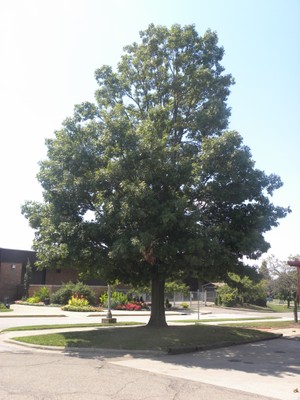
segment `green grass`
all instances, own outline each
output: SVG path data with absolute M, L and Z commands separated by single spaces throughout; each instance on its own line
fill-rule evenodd
M 278 319 L 278 317 L 253 317 L 249 318 L 243 317 L 245 318 L 223 318 L 203 319 L 199 318 L 201 319 L 179 320 L 174 320 L 171 322 L 184 323 L 200 323 L 198 322 L 204 323 L 217 322 L 236 321 L 248 321 L 255 320 Z
M 290 308 L 287 307 L 287 303 L 281 304 L 280 304 L 278 300 L 274 300 L 273 302 L 267 302 L 267 307 L 265 307 L 249 304 L 244 304 L 243 306 L 239 307 L 229 307 L 234 310 L 236 308 L 241 310 L 254 311 L 263 312 L 261 313 L 268 312 L 293 312 L 293 302 L 291 302 L 290 307 Z
M 273 312 L 286 312 L 293 313 L 293 308 L 294 306 L 292 302 L 291 303 L 290 308 L 287 307 L 287 304 L 281 304 L 270 302 L 268 302 L 267 307 L 267 308 Z
M 0 313 L 3 312 L 9 312 L 13 310 L 11 309 L 6 307 L 6 305 L 4 303 L 0 302 Z
M 264 321 L 258 322 L 260 321 L 246 322 L 241 322 L 225 324 L 223 324 L 227 326 L 242 327 L 257 329 L 270 329 L 291 328 L 300 328 L 300 324 L 295 323 L 292 321 L 280 321 L 276 320 L 278 321 Z
M 99 323 L 82 323 L 80 324 L 61 324 L 43 325 L 23 326 L 7 328 L 1 331 L 2 332 L 17 331 L 33 331 L 40 330 L 57 329 L 78 328 L 86 328 L 91 327 L 91 328 L 107 326 L 111 326 L 111 324 Z M 139 325 L 144 325 L 143 323 L 137 322 L 133 322 L 127 321 L 129 322 L 118 322 L 114 323 L 114 326 L 118 326 Z
M 220 347 L 235 344 L 245 343 L 275 337 L 272 333 L 235 327 L 195 325 L 185 326 L 170 326 L 167 328 L 151 328 L 143 326 L 139 327 L 122 327 L 116 328 L 112 327 L 104 329 L 100 328 L 96 330 L 58 333 L 19 337 L 12 338 L 21 342 L 39 345 L 56 346 L 67 348 L 77 347 L 134 350 L 158 350 L 167 351 L 173 348 L 204 348 Z

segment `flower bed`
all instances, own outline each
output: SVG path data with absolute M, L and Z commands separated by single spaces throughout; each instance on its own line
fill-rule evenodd
M 81 305 L 83 306 L 77 305 L 72 305 L 68 304 L 68 305 L 63 306 L 62 305 L 61 310 L 65 311 L 82 312 L 102 312 L 103 310 L 102 308 L 98 307 L 94 307 L 90 305 Z
M 148 309 L 148 307 L 144 304 L 146 303 L 135 302 L 131 302 L 133 303 L 128 303 L 119 305 L 114 308 L 117 310 L 135 311 L 139 311 L 143 309 Z

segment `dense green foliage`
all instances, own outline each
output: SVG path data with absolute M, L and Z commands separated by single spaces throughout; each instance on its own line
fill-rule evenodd
M 40 300 L 40 301 L 44 302 L 46 299 L 50 298 L 50 293 L 49 288 L 45 287 L 41 287 L 41 288 L 34 292 L 34 296 L 38 297 Z
M 270 256 L 264 260 L 260 269 L 260 273 L 265 275 L 265 279 L 267 280 L 268 284 L 269 293 L 269 297 L 275 298 L 287 301 L 289 308 L 291 300 L 293 300 L 298 290 L 298 286 L 297 269 L 288 265 L 286 261 L 282 261 L 273 256 Z M 289 259 L 300 259 L 300 256 L 296 255 L 297 256 L 289 257 Z
M 41 303 L 41 301 L 39 297 L 34 295 L 30 297 L 28 297 L 25 301 L 25 303 L 34 304 Z
M 128 298 L 127 295 L 121 292 L 113 291 L 111 294 L 110 304 L 112 309 L 115 309 L 117 306 L 125 304 L 128 302 Z M 108 306 L 108 295 L 106 291 L 105 293 L 100 296 L 99 300 L 100 304 L 107 308 Z
M 24 281 L 24 286 L 25 296 L 28 297 L 29 289 L 31 281 L 32 273 L 32 267 L 30 263 L 30 261 L 28 258 L 27 263 L 25 268 Z
M 96 104 L 84 103 L 76 106 L 73 117 L 66 119 L 54 138 L 47 140 L 48 158 L 41 162 L 38 178 L 44 190 L 44 203 L 27 202 L 23 207 L 22 212 L 36 232 L 34 246 L 38 253 L 38 266 L 76 266 L 84 273 L 102 277 L 111 282 L 117 280 L 135 285 L 152 284 L 151 325 L 164 325 L 164 285 L 166 279 L 177 280 L 188 274 L 209 279 L 220 279 L 241 265 L 242 256 L 257 258 L 269 248 L 262 234 L 278 224 L 278 219 L 285 216 L 288 210 L 272 205 L 269 196 L 282 185 L 279 177 L 256 170 L 249 148 L 243 144 L 242 138 L 236 131 L 226 131 L 230 111 L 226 103 L 233 80 L 230 74 L 225 74 L 221 63 L 224 51 L 218 44 L 217 34 L 208 30 L 201 38 L 193 27 L 175 25 L 169 28 L 151 25 L 141 35 L 141 43 L 127 46 L 115 72 L 108 66 L 99 67 L 95 75 L 99 87 L 96 93 Z
M 234 306 L 246 304 L 250 304 L 262 306 L 266 306 L 267 292 L 267 284 L 265 280 L 261 280 L 257 282 L 253 281 L 246 275 L 242 277 L 236 274 L 232 273 L 228 273 L 227 283 L 217 289 L 217 300 L 218 304 L 226 306 Z
M 95 292 L 89 286 L 84 284 L 80 282 L 74 283 L 70 282 L 65 284 L 59 289 L 56 292 L 52 293 L 50 297 L 51 303 L 56 304 L 67 305 L 72 296 L 78 295 L 79 297 L 83 296 L 86 300 L 87 299 L 89 304 L 96 304 L 96 299 Z

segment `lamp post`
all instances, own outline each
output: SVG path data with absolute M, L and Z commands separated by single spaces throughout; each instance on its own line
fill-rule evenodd
M 108 319 L 112 318 L 111 307 L 111 288 L 109 283 L 108 286 L 108 308 L 106 318 L 108 318 Z
M 112 317 L 111 308 L 111 288 L 109 283 L 107 286 L 108 301 L 107 308 L 107 313 L 105 318 L 102 318 L 102 323 L 116 323 L 117 321 L 117 319 Z

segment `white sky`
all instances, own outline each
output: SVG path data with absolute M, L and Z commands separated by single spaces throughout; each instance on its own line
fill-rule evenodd
M 25 200 L 42 200 L 41 189 L 36 179 L 38 164 L 46 155 L 45 138 L 52 136 L 54 131 L 60 128 L 62 121 L 72 114 L 74 104 L 88 100 L 93 101 L 97 87 L 93 72 L 103 64 L 115 65 L 122 53 L 123 46 L 139 40 L 138 31 L 146 29 L 151 22 L 169 26 L 174 23 L 195 24 L 199 33 L 203 34 L 207 28 L 217 31 L 220 43 L 226 49 L 223 64 L 236 81 L 229 99 L 232 112 L 230 128 L 239 131 L 244 138 L 244 143 L 250 147 L 258 168 L 279 175 L 284 183 L 283 187 L 275 193 L 273 200 L 276 205 L 290 206 L 293 212 L 265 236 L 271 245 L 270 253 L 284 261 L 290 255 L 300 254 L 300 159 L 299 155 L 300 145 L 300 0 L 91 0 L 0 0 L 0 111 L 1 115 L 0 148 L 0 176 L 1 180 L 0 211 L 0 247 L 20 249 L 31 249 L 33 233 L 26 219 L 21 215 L 20 208 Z

